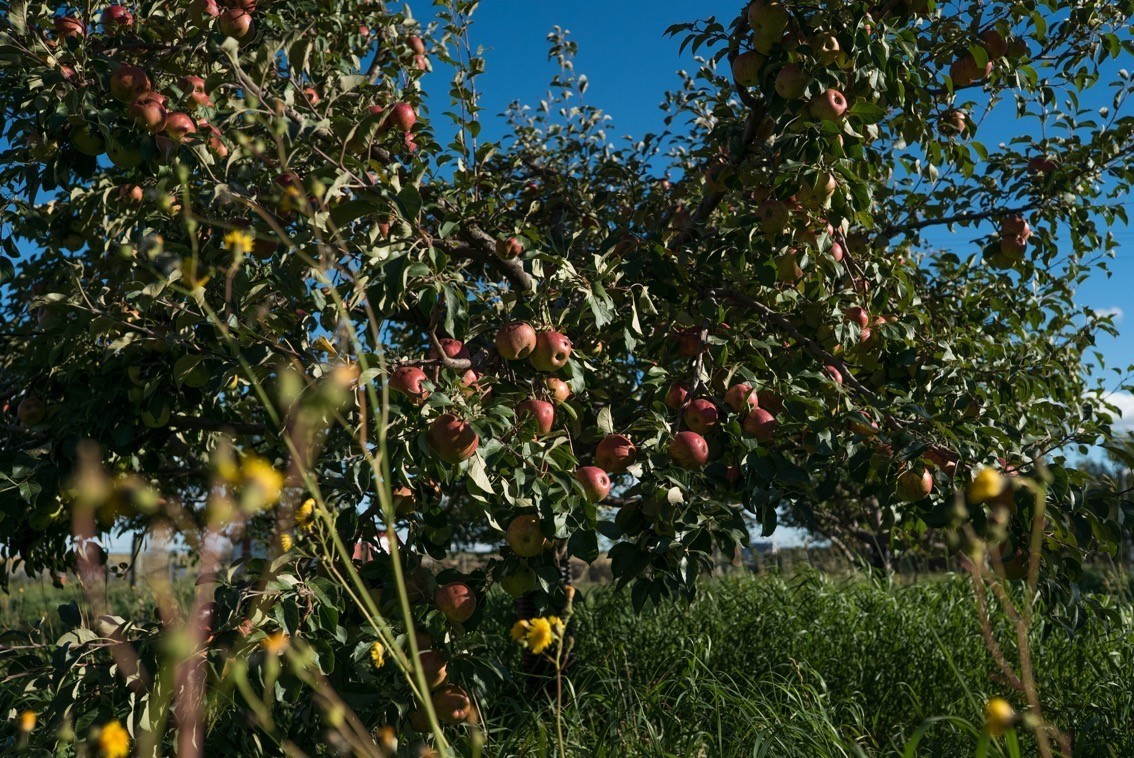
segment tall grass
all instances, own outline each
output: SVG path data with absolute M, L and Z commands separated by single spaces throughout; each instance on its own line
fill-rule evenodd
M 892 755 L 973 755 L 987 739 L 980 734 L 982 707 L 989 696 L 1003 696 L 1023 708 L 1023 700 L 991 676 L 997 668 L 981 640 L 971 588 L 963 576 L 897 588 L 861 581 L 834 581 L 812 573 L 793 578 L 726 578 L 715 581 L 692 603 L 671 603 L 635 616 L 625 596 L 604 588 L 591 591 L 576 611 L 577 661 L 569 676 L 574 695 L 566 710 L 568 752 L 577 755 L 833 756 Z M 1074 737 L 1077 756 L 1134 756 L 1134 628 L 1128 604 L 1121 623 L 1091 622 L 1074 636 L 1039 622 L 1032 633 L 1041 696 L 1049 718 Z M 553 752 L 553 713 L 533 707 L 515 688 L 488 704 L 489 734 L 496 755 L 532 755 Z M 1032 747 L 1026 731 L 987 746 L 993 755 L 1028 755 Z M 493 613 L 502 627 L 508 617 L 508 603 L 499 597 Z M 995 618 L 1003 640 L 1011 639 L 1005 619 Z

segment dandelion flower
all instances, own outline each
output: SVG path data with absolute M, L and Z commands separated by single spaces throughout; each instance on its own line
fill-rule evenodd
M 289 637 L 284 631 L 278 631 L 264 638 L 261 644 L 268 653 L 278 655 L 284 652 L 287 648 L 289 644 Z
M 21 732 L 30 732 L 34 729 L 37 722 L 37 714 L 31 710 L 25 710 L 20 715 L 20 723 L 19 727 Z
M 225 246 L 231 253 L 243 255 L 251 252 L 254 244 L 252 236 L 246 232 L 241 230 L 231 230 L 225 234 L 224 239 Z
M 288 533 L 281 533 L 279 536 L 279 545 L 282 551 L 286 552 L 290 551 L 293 546 L 294 542 L 292 535 Z
M 991 698 L 987 703 L 985 709 L 985 731 L 992 736 L 1000 736 L 1014 723 L 1015 713 L 1011 705 L 1005 700 L 1001 698 Z
M 1002 494 L 1006 486 L 1006 481 L 999 471 L 991 468 L 984 468 L 976 474 L 968 489 L 967 496 L 969 504 L 981 504 Z
M 315 514 L 315 502 L 313 498 L 307 498 L 296 511 L 295 522 L 297 527 L 302 530 L 306 530 L 311 528 L 314 522 Z
M 376 669 L 379 669 L 383 667 L 385 663 L 385 646 L 380 642 L 375 640 L 370 649 L 370 656 Z
M 248 456 L 242 461 L 241 468 L 243 478 L 246 486 L 252 487 L 258 494 L 264 505 L 272 505 L 279 500 L 284 482 L 284 476 L 272 466 L 267 460 L 254 456 Z
M 510 634 L 513 640 L 517 642 L 523 642 L 527 636 L 529 625 L 528 621 L 521 619 L 516 622 L 511 629 Z
M 550 647 L 554 640 L 554 634 L 552 626 L 548 619 L 544 618 L 535 618 L 530 621 L 526 639 L 527 647 L 534 653 L 540 653 Z
M 100 755 L 104 758 L 127 758 L 130 750 L 130 738 L 128 733 L 118 720 L 113 720 L 102 726 L 98 740 Z

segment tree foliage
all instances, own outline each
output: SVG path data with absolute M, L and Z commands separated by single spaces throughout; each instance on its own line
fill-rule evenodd
M 214 539 L 264 527 L 274 536 L 273 559 L 223 569 L 199 644 L 246 661 L 250 644 L 279 630 L 307 639 L 320 672 L 367 720 L 400 718 L 411 703 L 405 689 L 362 695 L 374 682 L 352 675 L 372 640 L 421 624 L 453 660 L 450 677 L 476 689 L 495 669 L 470 654 L 478 615 L 457 623 L 426 601 L 402 609 L 392 598 L 400 579 L 418 602 L 449 581 L 465 582 L 480 598 L 490 585 L 531 569 L 539 608 L 563 604 L 556 563 L 568 554 L 590 562 L 607 543 L 615 577 L 638 605 L 690 591 L 713 554 L 775 530 L 782 513 L 806 522 L 844 488 L 877 501 L 887 523 L 908 536 L 968 524 L 995 544 L 1022 538 L 1032 525 L 1029 499 L 960 510 L 953 495 L 981 465 L 1031 472 L 1043 461 L 1053 477 L 1044 544 L 1044 576 L 1067 589 L 1085 552 L 1115 545 L 1124 512 L 1062 456 L 1109 433 L 1092 346 L 1114 323 L 1076 301 L 1076 289 L 1115 253 L 1109 227 L 1125 221 L 1134 121 L 1123 107 L 1133 85 L 1117 67 L 1130 56 L 1129 3 L 767 3 L 669 30 L 699 62 L 665 98 L 662 128 L 635 141 L 618 141 L 573 66 L 574 43 L 557 31 L 549 40 L 560 71 L 542 104 L 509 108 L 505 139 L 484 140 L 478 94 L 486 68 L 467 26 L 476 2 L 442 2 L 428 27 L 380 2 L 193 2 L 132 5 L 130 18 L 9 1 L 0 39 L 4 276 L 0 393 L 7 401 L 0 461 L 0 546 L 27 572 L 90 567 L 87 553 L 107 535 L 168 529 L 209 562 Z M 542 543 L 522 558 L 514 541 L 483 572 L 432 575 L 421 559 L 444 557 L 455 542 L 503 543 L 510 524 L 523 515 L 538 515 Z M 497 334 L 518 321 L 540 333 L 534 358 L 505 360 Z M 289 735 L 318 735 L 318 719 L 295 687 Z M 584 466 L 606 467 L 614 488 L 596 503 L 576 474 Z M 1016 109 L 1019 137 L 984 128 L 988 113 Z M 380 531 L 401 536 L 394 556 L 376 547 Z M 958 233 L 945 251 L 926 235 L 943 227 Z M 77 689 L 58 712 L 85 708 Z

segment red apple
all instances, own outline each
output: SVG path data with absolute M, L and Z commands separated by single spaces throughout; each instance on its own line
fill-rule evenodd
M 766 443 L 772 441 L 777 423 L 775 417 L 764 408 L 755 408 L 745 416 L 742 422 L 742 428 L 744 432 L 753 436 L 758 440 Z
M 556 377 L 547 377 L 544 382 L 552 400 L 558 403 L 564 403 L 571 397 L 571 389 L 567 382 Z
M 663 402 L 666 406 L 672 410 L 678 410 L 682 408 L 688 400 L 689 392 L 687 386 L 683 383 L 678 382 L 670 385 Z
M 596 466 L 585 466 L 578 469 L 576 473 L 576 479 L 580 484 L 589 500 L 596 503 L 602 501 L 609 494 L 611 487 L 611 482 L 607 473 L 602 469 Z
M 762 408 L 774 414 L 781 413 L 784 407 L 783 399 L 775 390 L 766 389 L 758 391 L 758 407 Z
M 479 445 L 479 437 L 469 424 L 450 413 L 443 413 L 430 424 L 427 434 L 427 439 L 434 450 L 443 461 L 454 465 L 471 457 L 476 451 Z
M 846 113 L 848 106 L 845 96 L 840 92 L 834 89 L 828 88 L 810 101 L 809 108 L 811 115 L 817 118 L 833 121 L 838 121 Z
M 403 132 L 410 132 L 416 123 L 416 112 L 412 105 L 404 102 L 399 102 L 392 107 L 388 118 L 388 123 L 391 123 Z
M 1054 160 L 1044 155 L 1036 156 L 1030 159 L 1027 165 L 1027 170 L 1032 173 L 1045 174 L 1056 171 L 1058 167 Z
M 219 27 L 224 36 L 241 40 L 251 32 L 253 23 L 251 12 L 242 8 L 235 7 L 224 10 L 219 17 Z
M 539 518 L 534 515 L 521 515 L 514 518 L 508 525 L 506 539 L 509 546 L 519 557 L 530 558 L 540 555 L 547 548 L 547 541 L 543 534 Z
M 990 61 L 994 61 L 1006 56 L 1008 52 L 1008 43 L 1000 32 L 995 29 L 990 28 L 981 33 L 980 37 L 984 48 Z
M 193 109 L 199 106 L 212 107 L 213 104 L 205 88 L 206 83 L 204 79 L 198 76 L 183 76 L 178 81 L 178 86 L 185 94 L 186 107 Z
M 966 132 L 968 125 L 968 117 L 964 110 L 954 108 L 949 110 L 944 113 L 939 122 L 940 131 L 947 136 L 961 136 Z
M 120 64 L 112 73 L 109 81 L 110 93 L 115 99 L 125 103 L 131 102 L 143 93 L 149 91 L 151 87 L 151 83 L 145 71 L 140 67 L 127 64 Z
M 1003 217 L 1000 221 L 1000 232 L 1001 236 L 1006 238 L 1015 237 L 1019 237 L 1026 241 L 1030 237 L 1032 233 L 1028 222 L 1019 214 L 1015 215 Z
M 726 392 L 724 398 L 724 403 L 736 413 L 746 413 L 759 407 L 759 396 L 756 390 L 747 382 L 743 382 L 731 386 Z
M 427 381 L 427 376 L 421 368 L 414 366 L 403 366 L 394 371 L 389 380 L 389 387 L 408 396 L 414 404 L 421 405 L 429 398 L 430 392 L 424 385 Z
M 529 357 L 530 364 L 538 370 L 548 372 L 558 370 L 566 365 L 572 353 L 572 345 L 570 340 L 562 333 L 552 330 L 543 330 L 536 335 L 536 345 Z
M 443 684 L 447 677 L 447 662 L 442 652 L 429 649 L 419 651 L 418 658 L 419 666 L 428 685 L 432 688 L 436 688 Z M 428 731 L 428 721 L 427 723 L 425 731 Z
M 555 413 L 553 403 L 534 398 L 530 398 L 521 402 L 516 409 L 517 424 L 529 417 L 534 418 L 539 435 L 546 435 L 550 433 L 554 422 Z
M 827 365 L 823 367 L 823 371 L 837 384 L 842 385 L 843 381 L 843 377 L 838 368 L 832 365 Z
M 308 87 L 303 89 L 302 93 L 307 103 L 313 107 L 317 105 L 321 101 L 321 97 L 316 89 L 312 87 Z
M 463 722 L 469 718 L 472 706 L 468 694 L 462 689 L 455 685 L 445 685 L 432 694 L 431 699 L 434 710 L 439 720 L 448 724 L 457 724 Z
M 496 252 L 499 257 L 505 260 L 514 259 L 520 257 L 523 253 L 523 246 L 520 240 L 515 237 L 510 237 L 505 240 L 496 242 Z
M 215 17 L 219 16 L 221 12 L 216 0 L 193 0 L 190 6 L 190 11 L 191 17 L 199 26 L 207 17 Z
M 102 13 L 102 21 L 104 30 L 109 32 L 114 29 L 126 29 L 133 26 L 134 20 L 132 13 L 126 7 L 119 5 L 111 5 Z
M 446 356 L 451 359 L 461 360 L 470 358 L 470 353 L 460 340 L 449 338 L 442 338 L 438 340 Z M 429 354 L 430 359 L 436 361 L 440 360 L 440 353 L 435 346 L 430 349 Z
M 689 403 L 685 408 L 683 416 L 686 425 L 689 429 L 702 435 L 708 433 L 719 424 L 719 413 L 715 405 L 709 399 L 699 398 Z
M 463 623 L 471 618 L 477 607 L 477 596 L 468 585 L 462 582 L 452 582 L 441 586 L 436 591 L 434 597 L 434 604 L 446 617 L 450 622 Z
M 414 35 L 410 35 L 407 39 L 407 43 L 415 55 L 424 55 L 426 51 L 425 45 L 421 37 Z
M 527 358 L 536 348 L 537 339 L 535 329 L 525 322 L 511 322 L 500 327 L 495 338 L 495 343 L 498 353 L 507 360 L 521 360 Z
M 690 327 L 679 330 L 674 336 L 677 346 L 679 355 L 686 357 L 694 357 L 701 353 L 702 348 L 701 335 L 702 329 L 699 327 Z
M 950 77 L 955 87 L 967 86 L 986 77 L 991 73 L 992 67 L 991 59 L 983 68 L 977 66 L 976 62 L 971 53 L 967 53 L 955 61 L 950 68 Z
M 181 112 L 172 112 L 167 115 L 165 126 L 165 131 L 169 138 L 178 143 L 184 142 L 189 135 L 196 132 L 196 125 L 194 121 L 188 114 Z
M 38 397 L 29 395 L 21 400 L 16 409 L 18 421 L 25 427 L 33 427 L 41 424 L 46 416 L 46 406 Z
M 848 308 L 844 311 L 844 315 L 847 321 L 859 324 L 860 328 L 866 329 L 870 322 L 869 315 L 865 308 L 858 306 L 853 306 Z
M 901 502 L 917 502 L 927 497 L 932 492 L 933 484 L 933 476 L 927 468 L 923 468 L 919 471 L 915 469 L 910 469 L 902 473 L 898 478 L 895 485 L 895 495 Z
M 788 100 L 795 100 L 802 97 L 811 78 L 799 64 L 787 64 L 777 74 L 774 85 L 776 91 L 779 96 Z
M 765 234 L 774 235 L 783 232 L 787 227 L 791 218 L 790 210 L 785 202 L 775 199 L 771 199 L 763 201 L 755 212 Z
M 134 99 L 128 109 L 128 113 L 135 122 L 152 133 L 156 134 L 164 130 L 167 114 L 164 104 L 164 98 L 153 92 L 145 92 Z
M 607 435 L 597 446 L 594 457 L 595 463 L 604 470 L 613 474 L 621 473 L 634 463 L 637 453 L 636 448 L 630 439 L 624 435 L 618 434 Z
M 62 38 L 77 38 L 85 35 L 86 30 L 85 25 L 81 19 L 73 16 L 56 16 L 53 21 L 55 31 L 57 35 Z
M 669 445 L 668 452 L 671 459 L 678 466 L 685 469 L 697 469 L 701 467 L 707 462 L 709 453 L 707 441 L 699 434 L 691 431 L 682 431 L 677 433 Z

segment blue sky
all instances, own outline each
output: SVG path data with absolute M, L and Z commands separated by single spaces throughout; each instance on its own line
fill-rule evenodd
M 482 94 L 484 138 L 499 138 L 503 132 L 496 117 L 513 100 L 536 104 L 547 94 L 547 83 L 555 72 L 555 65 L 547 59 L 546 35 L 557 25 L 568 31 L 579 47 L 575 71 L 588 77 L 587 101 L 613 116 L 611 136 L 634 135 L 660 131 L 662 114 L 658 106 L 665 90 L 676 83 L 675 70 L 695 68 L 691 55 L 678 55 L 679 41 L 663 36 L 669 25 L 714 15 L 727 24 L 741 4 L 735 0 L 701 0 L 695 3 L 661 0 L 646 2 L 531 2 L 527 0 L 485 0 L 475 14 L 471 34 L 472 44 L 484 46 L 487 71 L 476 81 Z M 1111 262 L 1111 276 L 1097 275 L 1082 288 L 1079 301 L 1093 308 L 1120 312 L 1118 338 L 1103 337 L 1099 346 L 1110 368 L 1134 365 L 1134 299 L 1129 296 L 1134 279 L 1134 228 L 1120 227 L 1112 230 L 1121 244 L 1117 259 Z M 997 109 L 981 126 L 977 138 L 990 146 L 1017 136 L 1029 126 L 1016 120 L 1012 106 Z M 936 229 L 928 239 L 931 244 L 961 252 L 973 248 L 974 229 L 963 229 L 952 235 L 947 229 Z M 426 77 L 426 88 L 441 98 L 433 103 L 434 118 L 449 105 L 444 99 L 448 72 L 440 69 Z M 1112 399 L 1127 409 L 1122 425 L 1134 430 L 1134 396 L 1126 394 Z M 1101 97 L 1084 96 L 1083 105 L 1109 105 Z M 1124 59 L 1121 64 L 1134 69 L 1134 61 Z M 414 6 L 419 14 L 428 10 L 420 3 Z

